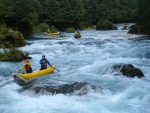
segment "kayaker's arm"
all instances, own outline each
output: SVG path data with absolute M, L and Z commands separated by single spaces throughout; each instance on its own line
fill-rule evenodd
M 51 68 L 52 66 L 48 60 L 46 60 L 47 63 Z
M 25 69 L 25 65 L 21 67 L 18 71 L 18 74 L 21 70 L 22 71 Z
M 25 65 L 23 66 L 18 70 L 21 71 L 25 69 Z
M 38 62 L 41 64 L 42 64 L 42 59 Z

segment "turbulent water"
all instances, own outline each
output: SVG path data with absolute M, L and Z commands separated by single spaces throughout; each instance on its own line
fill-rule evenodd
M 53 74 L 44 76 L 38 79 L 39 84 L 50 84 L 51 82 L 58 83 L 64 83 L 85 81 L 92 85 L 99 86 L 102 88 L 100 89 L 93 90 L 89 88 L 87 94 L 80 96 L 75 94 L 69 95 L 59 94 L 53 95 L 49 93 L 45 94 L 36 94 L 31 91 L 18 92 L 22 87 L 15 83 L 11 74 L 12 73 L 17 71 L 22 66 L 22 62 L 0 62 L 0 113 L 150 113 L 150 41 L 150 37 L 146 36 L 139 35 L 127 34 L 128 30 L 121 30 L 122 25 L 117 24 L 119 30 L 113 31 L 105 31 L 87 30 L 81 31 L 82 38 L 78 39 L 73 38 L 74 33 L 63 33 L 59 36 L 55 36 L 49 39 L 42 34 L 44 33 L 37 34 L 33 36 L 41 40 L 32 39 L 34 40 L 26 40 L 30 44 L 20 48 L 19 49 L 25 52 L 30 52 L 32 66 L 33 70 L 37 70 L 40 68 L 39 61 L 41 59 L 41 55 L 44 53 L 51 63 L 57 65 L 57 69 L 62 70 L 59 72 L 55 71 Z M 144 78 L 130 78 L 123 76 L 114 76 L 109 73 L 110 67 L 119 63 L 132 64 L 143 72 L 145 76 Z

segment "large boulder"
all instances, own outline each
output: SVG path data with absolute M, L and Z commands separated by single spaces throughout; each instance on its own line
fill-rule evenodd
M 136 68 L 131 64 L 116 64 L 112 66 L 110 70 L 110 74 L 111 73 L 114 75 L 121 75 L 129 77 L 133 77 L 131 78 L 136 77 L 140 77 L 138 78 L 144 77 L 144 75 L 140 69 Z

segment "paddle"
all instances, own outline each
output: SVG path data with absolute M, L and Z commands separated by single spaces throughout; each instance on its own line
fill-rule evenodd
M 56 70 L 58 71 L 56 72 L 60 72 L 60 70 L 56 69 L 57 68 L 50 66 L 53 68 Z
M 60 70 L 59 70 L 55 68 L 53 68 L 57 70 L 57 72 L 60 72 Z
M 55 69 L 55 71 L 56 69 L 58 73 L 59 72 L 61 71 L 56 68 L 52 66 L 49 66 Z

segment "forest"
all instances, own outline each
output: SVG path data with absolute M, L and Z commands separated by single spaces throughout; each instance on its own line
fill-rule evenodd
M 56 28 L 60 30 L 64 30 L 70 27 L 79 28 L 81 29 L 83 25 L 95 25 L 101 20 L 107 20 L 114 23 L 120 23 L 133 22 L 137 23 L 130 32 L 136 33 L 136 32 L 149 34 L 150 20 L 149 21 L 150 15 L 150 1 L 148 0 L 143 0 L 145 1 L 139 0 L 0 0 L 0 26 L 4 26 L 9 27 L 20 32 L 24 34 L 31 34 L 34 32 L 34 28 L 39 25 L 45 23 L 51 26 L 55 26 Z

